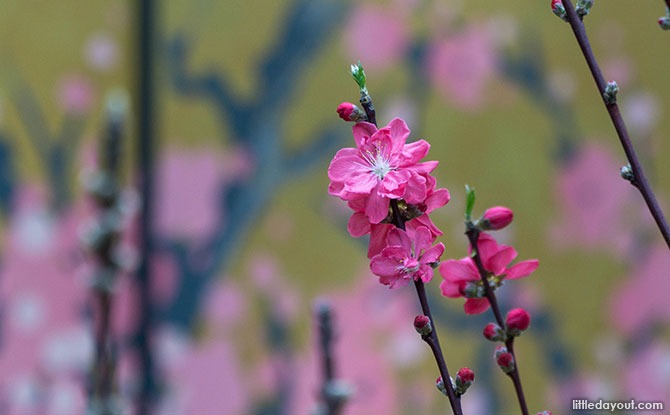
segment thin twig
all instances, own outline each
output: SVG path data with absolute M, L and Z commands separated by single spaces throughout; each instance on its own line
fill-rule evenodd
M 137 53 L 138 63 L 136 83 L 137 101 L 136 133 L 137 143 L 137 165 L 139 172 L 139 189 L 142 199 L 139 221 L 138 254 L 140 258 L 137 271 L 138 294 L 140 306 L 137 341 L 139 376 L 137 403 L 137 415 L 147 415 L 152 412 L 154 394 L 156 390 L 153 357 L 150 344 L 153 321 L 153 314 L 151 298 L 151 272 L 150 261 L 154 251 L 153 240 L 153 230 L 154 206 L 153 202 L 155 127 L 156 123 L 154 101 L 156 88 L 154 82 L 154 48 L 155 39 L 159 37 L 156 32 L 156 10 L 158 5 L 152 0 L 142 0 L 137 2 Z
M 462 415 L 462 411 L 460 398 L 457 397 L 452 385 L 451 380 L 445 359 L 442 352 L 434 321 L 432 315 L 428 301 L 423 281 L 419 280 L 414 280 L 414 284 L 423 314 L 428 317 L 431 323 L 432 327 L 430 334 L 421 337 L 429 346 L 433 354 L 441 376 L 446 389 L 447 395 L 454 415 Z M 390 200 L 390 204 L 393 215 L 393 224 L 398 228 L 405 231 L 405 224 L 401 214 L 396 200 Z
M 582 52 L 611 119 L 632 170 L 633 176 L 631 182 L 641 193 L 668 247 L 670 248 L 670 229 L 660 206 L 641 166 L 617 104 L 615 100 L 608 100 L 604 98 L 606 83 L 591 47 L 584 25 L 570 0 L 562 0 L 566 11 L 568 20 Z M 666 0 L 669 4 L 670 0 Z
M 346 391 L 339 390 L 340 386 L 337 381 L 335 371 L 335 360 L 332 348 L 332 344 L 334 335 L 333 331 L 332 314 L 332 310 L 329 304 L 323 302 L 316 305 L 316 315 L 319 327 L 320 343 L 322 367 L 322 380 L 321 397 L 325 406 L 325 415 L 336 415 L 340 414 L 348 397 Z
M 497 323 L 501 327 L 506 327 L 500 310 L 495 293 L 488 280 L 488 273 L 484 267 L 478 249 L 479 230 L 474 227 L 468 227 L 466 234 L 472 249 L 472 258 L 478 270 L 484 289 L 486 298 L 487 298 Z M 518 360 L 514 352 L 514 337 L 509 337 L 505 343 L 507 350 L 514 358 L 515 365 L 514 369 L 507 375 L 512 379 L 519 405 L 523 415 L 528 415 L 529 413 L 520 377 L 518 366 Z

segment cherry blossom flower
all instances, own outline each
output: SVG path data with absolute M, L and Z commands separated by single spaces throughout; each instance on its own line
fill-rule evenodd
M 412 280 L 420 280 L 427 283 L 433 278 L 433 264 L 437 263 L 445 248 L 441 242 L 431 247 L 433 240 L 430 230 L 426 227 L 419 227 L 415 233 L 414 238 L 410 238 L 406 232 L 397 228 L 392 229 L 387 236 L 387 246 L 379 254 L 372 258 L 370 265 L 372 272 L 379 277 L 380 282 L 390 288 L 396 288 L 405 286 Z
M 464 309 L 467 314 L 478 314 L 483 312 L 489 307 L 489 303 L 485 296 L 480 276 L 474 261 L 470 255 L 459 260 L 447 260 L 440 265 L 439 270 L 444 279 L 440 286 L 443 295 L 452 298 L 466 297 Z M 540 263 L 534 259 L 520 262 L 510 267 L 509 265 L 517 256 L 516 250 L 510 246 L 499 244 L 489 234 L 481 233 L 478 242 L 479 255 L 484 268 L 488 273 L 488 280 L 490 285 L 494 289 L 502 285 L 503 280 L 523 278 L 534 272 Z
M 411 204 L 425 203 L 429 181 L 426 177 L 437 165 L 436 161 L 418 163 L 428 152 L 430 146 L 424 139 L 406 145 L 410 131 L 403 120 L 396 118 L 391 121 L 388 126 L 378 130 L 374 125 L 366 122 L 357 123 L 352 129 L 357 148 L 345 148 L 338 151 L 329 166 L 328 175 L 330 180 L 329 193 L 344 200 L 350 201 L 365 199 L 365 216 L 373 223 L 380 223 L 388 214 L 390 199 L 402 199 Z

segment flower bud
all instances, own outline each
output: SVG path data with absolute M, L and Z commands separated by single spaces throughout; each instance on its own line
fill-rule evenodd
M 494 323 L 489 323 L 484 327 L 483 334 L 486 339 L 495 342 L 500 341 L 504 341 L 506 338 L 505 331 L 501 327 Z
M 575 9 L 576 13 L 581 17 L 588 15 L 594 3 L 594 0 L 577 0 L 576 6 Z
M 496 206 L 486 210 L 483 215 L 479 222 L 479 225 L 482 230 L 499 230 L 504 228 L 512 222 L 513 218 L 513 212 L 508 208 L 500 206 Z
M 455 391 L 457 396 L 463 395 L 472 384 L 475 378 L 474 372 L 469 368 L 465 367 L 460 369 L 457 373 L 455 383 Z
M 609 105 L 616 103 L 619 90 L 618 84 L 614 81 L 609 81 L 611 82 L 607 82 L 603 96 L 605 103 Z
M 621 177 L 626 180 L 632 182 L 635 180 L 635 175 L 630 164 L 621 167 L 620 172 Z
M 429 335 L 432 331 L 432 327 L 431 322 L 429 317 L 424 315 L 416 315 L 414 322 L 414 327 L 418 333 L 424 336 Z
M 539 412 L 535 415 L 552 415 L 552 412 L 550 411 L 545 411 L 547 410 L 540 412 Z
M 365 113 L 358 107 L 354 104 L 347 102 L 343 102 L 337 107 L 337 111 L 341 119 L 345 121 L 350 121 L 354 122 L 361 121 L 366 119 Z
M 515 365 L 514 356 L 508 352 L 507 348 L 503 346 L 497 346 L 495 352 L 494 357 L 498 366 L 502 369 L 504 373 L 508 374 L 512 373 L 515 369 Z
M 506 322 L 507 334 L 511 336 L 517 336 L 528 328 L 530 323 L 530 317 L 529 313 L 525 310 L 521 308 L 516 308 L 509 311 L 506 317 Z
M 446 396 L 448 396 L 446 387 L 443 380 L 441 376 L 439 376 L 436 380 L 436 385 L 437 389 L 441 392 Z
M 551 5 L 552 11 L 553 13 L 564 21 L 568 21 L 567 17 L 567 13 L 563 5 L 562 0 L 552 0 Z
M 670 30 L 670 16 L 663 16 L 658 19 L 658 24 L 661 29 L 666 30 Z

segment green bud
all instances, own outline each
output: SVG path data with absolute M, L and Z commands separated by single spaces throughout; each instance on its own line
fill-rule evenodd
M 363 67 L 360 61 L 357 62 L 359 63 L 351 65 L 351 72 L 352 76 L 359 87 L 361 91 L 367 93 L 366 80 L 366 75 Z
M 472 214 L 474 207 L 476 195 L 475 197 L 475 189 L 470 187 L 471 186 L 467 185 L 465 186 L 466 190 L 466 206 L 465 215 L 466 221 L 470 222 L 472 219 Z

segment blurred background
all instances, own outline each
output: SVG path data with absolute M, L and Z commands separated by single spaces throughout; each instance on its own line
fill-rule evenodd
M 81 227 L 95 214 L 80 179 L 99 164 L 97 155 L 107 129 L 106 101 L 113 90 L 129 96 L 121 161 L 123 188 L 142 199 L 142 189 L 150 188 L 152 212 L 143 226 L 140 206 L 126 226 L 125 251 L 137 250 L 143 230 L 150 229 L 152 250 L 148 260 L 151 325 L 142 324 L 141 280 L 131 271 L 115 281 L 112 332 L 116 342 L 116 392 L 124 415 L 135 413 L 138 396 L 152 397 L 155 414 L 187 415 L 309 414 L 319 401 L 320 375 L 314 301 L 325 301 L 332 305 L 337 375 L 355 389 L 344 414 L 449 414 L 448 402 L 434 387 L 437 371 L 429 351 L 411 327 L 419 305 L 413 289 L 387 290 L 369 273 L 365 242 L 347 235 L 347 206 L 327 194 L 327 165 L 338 148 L 353 145 L 350 125 L 337 118 L 336 107 L 342 101 L 357 102 L 358 91 L 348 71 L 350 63 L 363 62 L 381 126 L 398 115 L 407 121 L 414 139 L 425 138 L 433 145 L 428 159 L 439 160 L 438 184 L 451 190 L 452 201 L 431 216 L 444 233 L 445 259 L 467 255 L 462 220 L 465 183 L 477 188 L 477 211 L 502 204 L 515 210 L 515 224 L 496 236 L 517 248 L 520 259 L 539 258 L 541 267 L 529 278 L 511 283 L 499 291 L 504 311 L 521 305 L 532 313 L 531 328 L 516 344 L 530 412 L 570 413 L 571 398 L 656 401 L 670 397 L 670 270 L 670 255 L 635 189 L 618 176 L 625 158 L 569 26 L 552 15 L 548 1 L 407 0 L 173 1 L 155 3 L 151 46 L 154 117 L 145 119 L 155 132 L 147 154 L 138 130 L 139 75 L 138 0 L 0 1 L 0 414 L 86 414 L 93 354 L 95 313 L 90 260 L 80 241 Z M 619 103 L 662 206 L 666 207 L 670 176 L 666 121 L 670 104 L 668 36 L 655 22 L 666 11 L 662 1 L 598 1 L 585 23 L 606 78 L 619 82 Z M 518 413 L 512 386 L 492 361 L 493 345 L 480 335 L 492 315 L 465 316 L 461 301 L 440 297 L 438 274 L 428 289 L 450 371 L 467 365 L 476 372 L 476 383 L 462 399 L 467 415 Z M 144 364 L 141 350 L 150 350 L 151 365 Z M 153 181 L 139 181 L 149 167 Z

